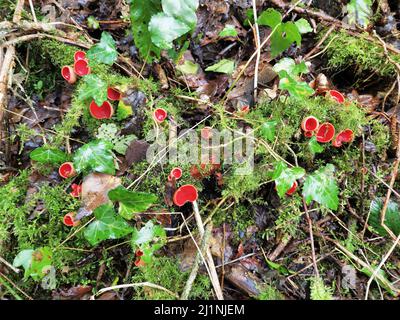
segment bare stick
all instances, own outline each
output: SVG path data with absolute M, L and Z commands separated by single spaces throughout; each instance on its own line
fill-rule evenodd
M 258 20 L 257 15 L 256 0 L 252 0 L 253 12 L 255 24 L 254 26 L 255 28 L 255 36 L 256 34 L 255 40 L 257 51 L 257 55 L 255 68 L 254 81 L 254 101 L 257 101 L 257 94 L 258 80 L 259 66 L 261 54 L 261 50 L 258 50 L 258 49 L 260 45 L 260 37 L 259 28 L 257 20 Z
M 311 218 L 310 218 L 308 210 L 307 205 L 304 198 L 303 199 L 303 204 L 305 211 L 306 218 L 308 222 L 310 239 L 312 252 L 312 258 L 314 267 L 314 271 L 317 277 L 319 277 L 319 273 L 317 263 L 317 259 L 316 259 L 314 242 L 313 231 Z
M 15 273 L 19 273 L 20 271 L 20 270 L 16 268 L 7 261 L 0 256 L 0 262 L 4 264 L 9 268 L 15 272 Z

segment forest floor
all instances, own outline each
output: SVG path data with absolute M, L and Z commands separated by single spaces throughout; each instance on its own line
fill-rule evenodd
M 400 294 L 400 106 L 400 3 L 390 0 L 331 0 L 327 1 L 239 0 L 230 1 L 212 0 L 99 0 L 51 0 L 19 1 L 0 0 L 0 300 L 19 299 L 89 300 L 174 299 L 345 300 L 358 299 L 397 299 Z

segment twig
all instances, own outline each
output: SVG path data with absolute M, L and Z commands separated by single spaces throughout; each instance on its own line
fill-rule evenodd
M 37 23 L 37 19 L 33 4 L 32 0 L 29 0 L 30 9 L 31 11 L 34 22 Z
M 12 265 L 10 263 L 0 256 L 0 262 L 4 264 L 9 268 L 14 271 L 14 272 L 18 274 L 21 271 Z
M 312 254 L 312 258 L 314 266 L 314 271 L 317 277 L 319 277 L 319 273 L 317 265 L 317 261 L 315 252 L 314 241 L 313 230 L 311 218 L 310 218 L 306 202 L 303 196 L 303 204 L 305 211 L 306 218 L 308 222 L 310 239 L 311 245 Z
M 11 280 L 5 275 L 4 274 L 0 272 L 0 276 L 7 280 L 10 284 L 26 297 L 26 298 L 30 300 L 35 300 L 31 297 L 21 289 Z
M 256 0 L 252 0 L 253 12 L 255 24 L 254 25 L 256 38 L 255 36 L 255 42 L 257 50 L 257 54 L 256 61 L 254 79 L 254 101 L 257 101 L 257 93 L 258 81 L 259 67 L 261 54 L 261 50 L 258 50 L 258 49 L 260 45 L 260 37 L 259 28 L 257 20 L 258 20 L 257 13 Z
M 291 240 L 292 238 L 292 236 L 288 235 L 284 240 L 279 243 L 279 244 L 275 249 L 269 256 L 268 258 L 270 261 L 274 261 L 282 252 L 286 247 Z

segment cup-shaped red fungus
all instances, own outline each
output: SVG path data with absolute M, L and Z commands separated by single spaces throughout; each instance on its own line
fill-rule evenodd
M 75 170 L 72 162 L 65 162 L 60 166 L 58 171 L 60 176 L 66 179 L 72 177 L 76 174 L 76 172 Z
M 167 118 L 168 114 L 166 110 L 161 108 L 157 108 L 153 113 L 153 117 L 156 122 L 161 123 Z
M 144 254 L 142 250 L 138 249 L 137 249 L 135 253 L 136 256 L 139 257 L 143 256 L 143 254 Z
M 74 64 L 74 70 L 76 74 L 80 76 L 84 76 L 90 74 L 91 69 L 90 68 L 87 60 L 85 59 L 80 59 L 82 60 L 77 60 Z
M 63 68 L 62 66 L 61 73 L 62 77 L 70 84 L 74 84 L 77 80 L 77 78 L 76 74 L 71 66 L 64 66 Z
M 86 53 L 83 51 L 76 51 L 74 54 L 74 62 L 79 61 L 77 60 L 82 60 L 86 59 Z
M 335 133 L 335 129 L 333 125 L 331 123 L 327 122 L 320 125 L 317 131 L 316 138 L 318 142 L 323 143 L 327 143 L 331 141 L 334 137 Z
M 319 122 L 318 119 L 313 116 L 309 116 L 305 118 L 304 118 L 301 124 L 301 127 L 303 131 L 307 132 L 311 132 L 317 130 L 319 126 Z
M 310 138 L 314 135 L 314 131 L 305 131 L 304 134 L 305 137 Z
M 67 213 L 63 218 L 63 222 L 66 226 L 70 227 L 74 227 L 78 225 L 79 225 L 80 221 L 76 221 L 75 218 L 76 213 L 74 212 L 69 212 L 71 213 Z
M 198 197 L 198 193 L 196 188 L 192 185 L 184 185 L 179 188 L 174 194 L 173 199 L 174 204 L 180 207 L 184 205 L 185 203 L 190 202 L 194 202 L 196 201 Z
M 146 265 L 144 261 L 141 259 L 137 259 L 134 264 L 135 264 L 136 267 L 144 267 Z
M 107 96 L 109 100 L 113 101 L 117 101 L 121 99 L 121 92 L 120 92 L 114 88 L 109 87 L 107 90 Z
M 177 180 L 181 178 L 182 176 L 182 169 L 178 167 L 176 167 L 171 170 L 170 176 L 176 179 Z
M 75 183 L 71 185 L 72 191 L 70 193 L 71 196 L 77 198 L 79 198 L 82 192 L 82 188 L 81 185 L 75 184 Z
M 290 196 L 294 194 L 295 193 L 298 186 L 298 185 L 297 181 L 295 181 L 292 186 L 286 193 L 286 195 Z
M 336 90 L 330 90 L 329 92 L 328 90 L 328 95 L 333 99 L 336 101 L 341 104 L 344 103 L 345 99 L 345 96 L 344 98 L 343 94 Z
M 104 101 L 102 105 L 100 106 L 97 105 L 93 99 L 89 107 L 90 114 L 95 118 L 98 119 L 109 119 L 113 116 L 114 112 L 113 106 L 108 101 Z
M 354 137 L 354 134 L 352 130 L 350 129 L 346 129 L 342 131 L 338 133 L 338 134 L 332 143 L 334 147 L 341 147 L 343 143 L 348 143 L 352 141 Z

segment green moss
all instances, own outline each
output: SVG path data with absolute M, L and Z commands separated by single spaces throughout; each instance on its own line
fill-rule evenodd
M 267 283 L 265 283 L 260 289 L 261 293 L 255 298 L 258 300 L 283 300 L 285 299 L 283 295 L 280 293 L 278 289 L 271 284 Z
M 367 40 L 366 41 L 367 34 L 364 34 L 357 37 L 350 36 L 346 31 L 331 33 L 324 43 L 327 46 L 330 42 L 330 44 L 327 50 L 328 59 L 328 66 L 336 70 L 341 70 L 350 66 L 355 67 L 356 72 L 359 74 L 366 72 L 374 72 L 381 76 L 386 77 L 395 75 L 396 71 L 395 68 L 388 60 L 385 56 L 383 48 L 377 43 Z M 397 62 L 400 62 L 400 57 L 390 53 L 391 58 Z M 324 29 L 319 36 L 321 37 L 326 33 Z
M 131 279 L 132 283 L 146 282 L 150 282 L 161 286 L 179 295 L 181 294 L 185 285 L 190 272 L 182 272 L 179 268 L 179 264 L 176 259 L 164 257 L 158 257 L 160 258 L 155 258 L 150 268 L 143 267 L 137 270 L 136 274 Z M 192 288 L 189 299 L 209 299 L 211 287 L 209 277 L 206 275 L 198 274 Z M 135 289 L 135 293 L 132 299 L 139 300 L 168 300 L 175 299 L 175 297 L 168 293 L 157 289 L 139 287 Z

